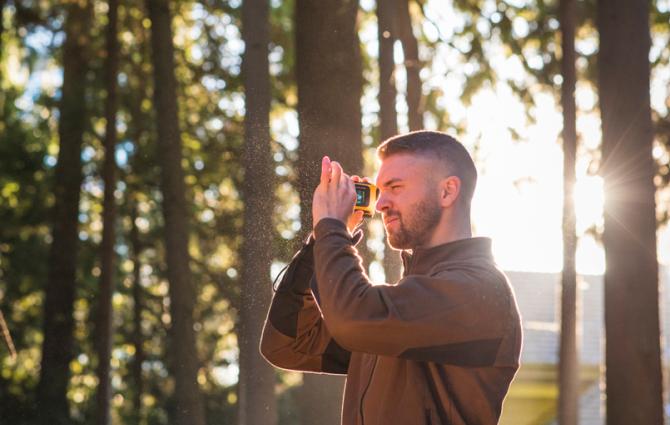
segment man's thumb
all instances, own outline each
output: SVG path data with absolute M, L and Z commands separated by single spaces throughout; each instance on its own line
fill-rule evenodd
M 330 180 L 331 174 L 331 162 L 328 156 L 324 156 L 322 160 L 320 182 L 325 185 L 326 183 L 327 185 Z

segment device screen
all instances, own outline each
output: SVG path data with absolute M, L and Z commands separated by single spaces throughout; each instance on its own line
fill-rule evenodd
M 356 190 L 357 199 L 356 201 L 356 205 L 360 206 L 364 206 L 368 203 L 366 198 L 367 191 L 365 188 L 361 188 L 357 187 Z

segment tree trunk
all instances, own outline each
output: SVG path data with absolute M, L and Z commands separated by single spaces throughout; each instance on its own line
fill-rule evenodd
M 563 129 L 562 133 L 564 158 L 563 229 L 563 260 L 562 283 L 560 351 L 559 356 L 559 425 L 578 425 L 579 380 L 578 372 L 579 366 L 576 329 L 577 323 L 577 282 L 575 261 L 577 240 L 576 233 L 576 222 L 573 196 L 575 180 L 576 149 L 577 145 L 575 91 L 576 80 L 575 61 L 575 0 L 560 0 L 560 18 L 562 51 L 561 70 L 563 81 L 561 88 L 561 99 L 563 118 Z
M 397 35 L 396 24 L 396 9 L 393 2 L 384 2 L 380 1 L 377 5 L 379 52 L 379 93 L 380 121 L 380 139 L 384 140 L 397 134 L 398 132 L 396 106 L 395 106 L 397 94 L 395 76 L 394 45 Z
M 115 146 L 117 137 L 116 129 L 118 53 L 117 27 L 118 17 L 118 0 L 108 0 L 108 22 L 106 38 L 107 56 L 105 63 L 106 75 L 105 83 L 107 92 L 105 107 L 106 127 L 104 146 L 105 152 L 103 168 L 104 195 L 103 206 L 103 230 L 101 252 L 101 266 L 100 287 L 98 297 L 98 315 L 96 323 L 97 353 L 98 364 L 97 371 L 98 380 L 97 393 L 97 407 L 96 424 L 101 425 L 110 425 L 110 402 L 111 396 L 110 365 L 113 334 L 113 327 L 112 296 L 114 288 L 115 270 L 115 254 L 114 250 L 115 240 L 116 208 L 114 195 L 116 180 Z
M 299 160 L 296 167 L 298 172 L 298 188 L 301 204 L 301 220 L 304 238 L 311 230 L 311 204 L 313 192 L 319 181 L 321 159 L 325 154 L 341 163 L 347 174 L 360 174 L 363 165 L 362 148 L 360 99 L 362 91 L 362 69 L 356 23 L 359 2 L 351 0 L 325 0 L 317 2 L 310 0 L 297 0 L 295 15 L 296 49 L 296 69 L 298 92 L 298 108 L 300 135 L 298 151 Z M 304 406 L 308 406 L 311 412 L 303 411 L 302 417 L 319 417 L 322 424 L 339 423 L 343 379 L 335 376 L 305 374 L 304 379 Z M 309 388 L 319 388 L 340 396 L 332 403 L 324 404 L 315 391 L 305 391 Z
M 397 21 L 396 17 L 398 9 L 393 1 L 379 2 L 377 6 L 379 51 L 379 96 L 380 118 L 380 138 L 382 142 L 398 133 L 396 102 L 397 93 L 395 76 L 394 45 L 397 35 L 396 25 Z M 398 252 L 392 248 L 386 242 L 384 252 L 384 269 L 387 282 L 394 283 L 399 280 L 401 272 L 401 260 Z
M 147 0 L 151 29 L 152 58 L 154 71 L 154 105 L 156 112 L 161 173 L 161 189 L 163 197 L 163 212 L 165 223 L 166 262 L 169 287 L 171 322 L 170 337 L 171 368 L 175 378 L 175 401 L 174 420 L 177 425 L 205 425 L 205 412 L 197 380 L 199 365 L 197 354 L 193 315 L 195 300 L 195 289 L 191 280 L 190 257 L 188 250 L 189 227 L 185 193 L 184 172 L 182 168 L 182 142 L 179 128 L 174 56 L 174 47 L 172 41 L 171 18 L 168 0 Z
M 296 4 L 296 68 L 298 91 L 298 110 L 300 130 L 299 160 L 297 164 L 302 211 L 301 216 L 304 232 L 311 232 L 311 199 L 319 178 L 321 160 L 324 154 L 341 163 L 347 174 L 361 173 L 362 168 L 361 117 L 360 100 L 362 89 L 362 77 L 359 41 L 356 30 L 356 18 L 358 3 L 352 0 L 328 0 L 317 2 L 306 0 L 298 0 Z
M 59 135 L 60 143 L 55 175 L 52 240 L 48 263 L 48 277 L 45 290 L 43 336 L 41 370 L 36 399 L 41 423 L 48 425 L 63 425 L 70 424 L 68 401 L 66 396 L 70 377 L 70 364 L 73 354 L 73 304 L 75 292 L 75 274 L 77 261 L 79 201 L 82 177 L 81 151 L 87 119 L 87 112 L 85 95 L 86 77 L 89 68 L 86 53 L 89 44 L 90 6 L 87 2 L 72 2 L 67 8 L 65 27 L 66 38 L 63 47 L 63 82 L 60 106 Z
M 259 343 L 266 314 L 271 298 L 270 270 L 274 232 L 272 218 L 274 206 L 273 197 L 274 179 L 274 171 L 270 141 L 270 113 L 271 95 L 268 54 L 269 37 L 268 0 L 248 0 L 243 3 L 242 31 L 245 47 L 242 69 L 245 89 L 245 140 L 244 163 L 245 175 L 243 188 L 244 204 L 244 219 L 241 281 L 242 285 L 239 326 L 239 388 L 238 425 L 270 424 L 277 424 L 278 416 L 274 389 L 275 381 L 275 370 L 261 357 L 259 350 Z
M 128 179 L 128 196 L 130 208 L 131 227 L 129 237 L 133 267 L 133 286 L 132 290 L 133 304 L 133 315 L 132 342 L 135 352 L 130 372 L 131 380 L 134 384 L 133 403 L 133 409 L 130 424 L 144 424 L 142 397 L 144 393 L 146 383 L 143 377 L 142 368 L 146 356 L 144 346 L 145 337 L 142 326 L 143 322 L 142 315 L 144 308 L 144 291 L 142 286 L 140 270 L 142 266 L 141 255 L 144 248 L 137 225 L 140 190 L 145 188 L 146 182 Z M 142 141 L 147 131 L 145 125 L 146 115 L 142 110 L 142 103 L 148 99 L 146 85 L 142 82 L 148 78 L 141 65 L 142 60 L 133 60 L 130 65 L 136 79 L 130 86 L 133 94 L 128 100 L 128 106 L 132 128 L 132 137 L 136 152 L 131 163 L 131 170 L 128 176 L 137 175 L 143 168 L 140 157 L 147 156 L 142 154 Z M 129 19 L 125 24 L 136 33 L 136 43 L 140 46 L 147 46 L 147 33 L 138 20 Z M 141 56 L 147 56 L 144 52 Z
M 598 56 L 598 78 L 603 137 L 602 156 L 602 173 L 605 184 L 605 217 L 603 238 L 606 256 L 605 289 L 607 420 L 608 425 L 641 424 L 663 424 L 662 383 L 660 353 L 658 293 L 658 267 L 656 249 L 655 189 L 653 184 L 652 133 L 650 102 L 650 77 L 649 52 L 650 46 L 649 5 L 647 1 L 599 0 L 597 25 L 600 35 L 600 48 Z
M 144 383 L 142 376 L 142 366 L 145 356 L 143 345 L 144 338 L 142 334 L 142 291 L 140 270 L 141 266 L 140 256 L 142 249 L 139 237 L 139 231 L 136 224 L 137 216 L 138 218 L 136 200 L 133 199 L 131 209 L 131 226 L 130 239 L 133 267 L 133 287 L 132 291 L 133 301 L 133 320 L 132 341 L 135 351 L 134 358 L 132 364 L 131 374 L 135 389 L 133 396 L 133 424 L 140 424 L 142 417 L 142 398 Z
M 397 20 L 398 35 L 402 45 L 404 57 L 404 64 L 407 76 L 406 99 L 408 107 L 408 115 L 409 129 L 412 131 L 423 129 L 423 114 L 421 101 L 422 93 L 422 88 L 420 76 L 421 64 L 419 59 L 418 46 L 417 40 L 413 32 L 411 16 L 409 8 L 409 4 L 411 0 L 396 0 L 398 5 Z
M 2 42 L 2 37 L 4 33 L 4 9 L 7 2 L 6 0 L 0 0 L 0 56 L 2 55 L 4 46 Z M 4 82 L 4 76 L 2 72 L 2 69 L 0 69 L 0 82 Z M 3 101 L 2 97 L 0 97 L 0 101 Z M 2 105 L 0 102 L 0 106 Z

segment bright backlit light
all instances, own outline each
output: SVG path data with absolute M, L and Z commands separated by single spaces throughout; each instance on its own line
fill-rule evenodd
M 473 201 L 473 222 L 476 234 L 493 238 L 495 257 L 502 268 L 510 270 L 558 272 L 562 269 L 563 156 L 560 141 L 562 118 L 554 99 L 548 95 L 538 95 L 534 108 L 536 123 L 526 124 L 523 114 L 523 106 L 503 85 L 478 94 L 466 112 L 467 130 L 463 141 L 475 154 L 480 174 L 477 192 Z M 582 155 L 576 165 L 577 180 L 574 190 L 575 211 L 579 238 L 577 250 L 577 268 L 579 273 L 598 274 L 604 272 L 604 256 L 601 245 L 586 232 L 590 229 L 602 229 L 604 196 L 602 178 L 588 173 L 590 159 Z M 578 129 L 582 143 L 587 150 L 593 149 L 592 140 L 600 140 L 599 127 L 591 119 L 578 122 Z M 514 140 L 510 128 L 517 132 L 522 140 Z

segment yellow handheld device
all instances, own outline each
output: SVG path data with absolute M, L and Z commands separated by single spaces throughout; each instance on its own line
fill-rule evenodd
M 354 209 L 363 211 L 365 217 L 372 217 L 375 210 L 375 205 L 379 194 L 379 190 L 373 183 L 359 182 L 355 182 L 355 188 L 357 197 Z

